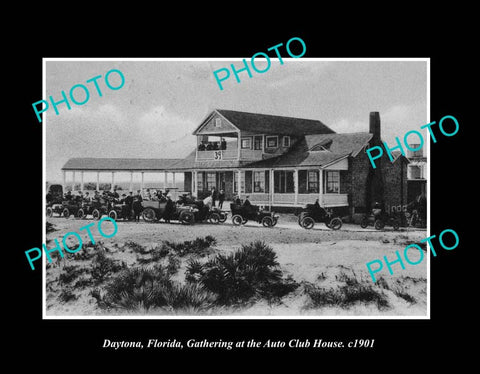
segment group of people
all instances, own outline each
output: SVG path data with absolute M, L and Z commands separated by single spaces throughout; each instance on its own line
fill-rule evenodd
M 223 209 L 223 204 L 225 200 L 225 193 L 223 189 L 220 189 L 218 192 L 216 188 L 212 188 L 209 195 L 203 200 L 204 204 L 205 205 L 211 207 L 217 207 L 220 209 Z M 218 202 L 218 207 L 217 205 L 217 200 Z
M 199 144 L 198 149 L 199 151 L 212 150 L 224 150 L 227 148 L 227 144 L 225 139 L 223 137 L 220 142 L 201 142 L 203 143 Z

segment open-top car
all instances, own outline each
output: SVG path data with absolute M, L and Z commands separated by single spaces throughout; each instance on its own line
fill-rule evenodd
M 191 206 L 179 206 L 172 202 L 147 200 L 142 202 L 144 209 L 142 213 L 142 218 L 147 222 L 153 222 L 158 220 L 163 219 L 167 222 L 171 220 L 177 220 L 184 224 L 193 224 L 195 221 L 195 214 L 198 213 L 198 209 Z M 168 207 L 167 204 L 172 204 Z
M 360 225 L 362 228 L 366 228 L 370 225 L 373 225 L 376 230 L 381 230 L 387 225 L 392 226 L 393 230 L 398 230 L 400 226 L 401 220 L 398 216 L 388 214 L 382 211 L 381 213 L 377 214 L 373 214 L 365 215 L 362 219 Z
M 332 210 L 326 210 L 317 203 L 313 204 L 307 204 L 305 208 L 300 212 L 298 218 L 298 222 L 300 226 L 306 229 L 312 229 L 315 225 L 315 223 L 323 222 L 329 228 L 333 230 L 337 230 L 341 228 L 343 224 L 342 219 L 339 217 L 334 216 Z
M 230 206 L 232 215 L 232 223 L 237 226 L 240 225 L 245 224 L 250 220 L 255 221 L 265 227 L 273 227 L 277 224 L 279 216 L 273 212 L 268 210 L 260 209 L 260 207 L 255 205 L 250 205 L 246 206 L 232 203 Z

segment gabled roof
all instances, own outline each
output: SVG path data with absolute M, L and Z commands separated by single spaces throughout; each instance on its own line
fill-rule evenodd
M 356 133 L 338 134 L 307 135 L 294 145 L 290 151 L 280 156 L 260 161 L 250 165 L 256 167 L 285 167 L 308 166 L 325 166 L 343 158 L 347 156 L 355 154 L 365 146 L 371 138 L 373 134 L 365 133 Z M 328 150 L 317 150 L 321 144 L 329 144 Z
M 316 120 L 280 116 L 263 114 L 219 109 L 217 109 L 206 118 L 194 132 L 194 134 L 211 118 L 212 114 L 216 112 L 222 116 L 241 131 L 247 131 L 261 134 L 298 135 L 334 133 L 334 131 L 320 121 Z

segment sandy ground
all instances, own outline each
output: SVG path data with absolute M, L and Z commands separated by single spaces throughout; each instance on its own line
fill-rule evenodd
M 370 227 L 365 230 L 354 224 L 344 224 L 341 230 L 333 231 L 318 223 L 311 231 L 299 228 L 294 215 L 282 215 L 277 226 L 273 228 L 265 228 L 252 221 L 241 227 L 233 226 L 229 220 L 221 225 L 197 224 L 188 227 L 180 224 L 118 222 L 118 232 L 113 238 L 102 238 L 94 225 L 91 232 L 96 240 L 102 240 L 105 246 L 110 249 L 109 256 L 125 261 L 129 265 L 135 264 L 137 258 L 135 253 L 122 249 L 126 241 L 132 241 L 147 247 L 156 245 L 165 240 L 178 242 L 213 235 L 217 240 L 216 252 L 230 252 L 256 240 L 264 241 L 272 247 L 277 254 L 280 267 L 284 274 L 303 284 L 307 282 L 326 289 L 337 286 L 342 273 L 352 275 L 363 282 L 374 286 L 365 264 L 375 259 L 381 259 L 385 256 L 392 261 L 395 257 L 395 251 L 402 253 L 406 245 L 419 241 L 427 236 L 425 230 L 406 230 L 394 231 L 388 227 L 382 231 L 377 231 Z M 265 316 L 425 316 L 427 312 L 427 257 L 418 265 L 405 264 L 405 270 L 398 263 L 392 266 L 395 274 L 390 275 L 386 267 L 377 276 L 383 276 L 389 289 L 381 288 L 389 300 L 390 308 L 379 310 L 375 304 L 360 302 L 350 308 L 328 307 L 315 308 L 309 307 L 309 296 L 300 288 L 284 297 L 280 303 L 270 305 L 264 300 L 244 308 L 215 310 L 213 315 Z M 77 264 L 82 266 L 85 261 L 75 260 L 63 260 L 47 269 L 46 315 L 92 315 L 105 314 L 86 290 L 78 292 L 78 300 L 63 303 L 57 299 L 61 288 L 57 280 L 63 266 Z M 55 225 L 56 231 L 47 234 L 47 240 L 62 239 L 65 233 L 78 230 L 83 226 L 96 221 L 56 218 L 50 218 L 46 220 Z M 409 302 L 395 294 L 394 290 L 400 290 L 409 294 L 416 302 Z M 180 282 L 183 278 L 186 261 L 183 261 L 176 277 Z M 112 225 L 107 220 L 102 227 L 106 233 L 112 232 Z M 149 314 L 165 314 L 165 312 L 149 310 Z M 413 262 L 418 254 L 412 252 L 409 256 Z M 85 230 L 82 236 L 86 243 L 89 239 Z M 187 312 L 176 311 L 177 316 Z

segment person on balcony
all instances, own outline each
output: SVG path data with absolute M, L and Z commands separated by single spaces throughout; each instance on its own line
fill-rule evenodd
M 226 150 L 227 146 L 226 140 L 223 137 L 221 140 L 221 145 L 220 149 L 222 150 Z

